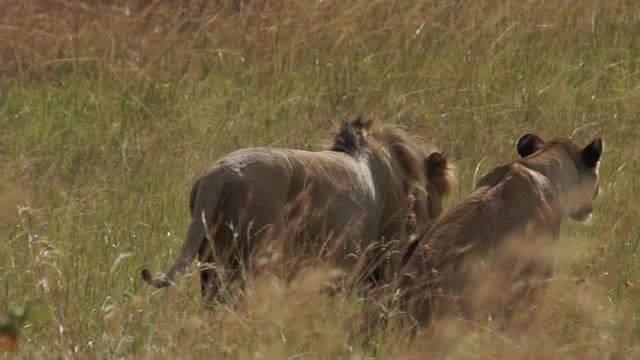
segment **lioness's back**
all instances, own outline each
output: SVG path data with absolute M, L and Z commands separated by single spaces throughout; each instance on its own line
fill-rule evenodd
M 464 248 L 472 244 L 474 251 L 482 248 L 491 246 L 506 234 L 511 233 L 525 226 L 532 221 L 547 222 L 556 217 L 557 205 L 553 203 L 552 196 L 555 191 L 551 184 L 541 193 L 536 180 L 530 173 L 516 165 L 503 173 L 499 181 L 492 186 L 480 186 L 464 201 L 445 212 L 424 236 L 425 244 L 419 251 L 426 251 L 419 260 L 416 256 L 414 262 L 429 258 L 434 262 L 445 261 L 444 252 L 450 248 Z M 545 208 L 548 212 L 541 212 L 540 208 Z

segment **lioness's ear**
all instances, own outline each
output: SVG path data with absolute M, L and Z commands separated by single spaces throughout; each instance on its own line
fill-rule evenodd
M 527 133 L 519 138 L 517 142 L 517 146 L 516 146 L 518 154 L 523 158 L 528 156 L 532 154 L 541 149 L 545 142 L 540 137 L 536 135 L 531 133 Z
M 447 194 L 450 192 L 452 184 L 452 176 L 447 159 L 441 152 L 434 151 L 424 161 L 425 173 L 429 184 L 436 187 L 441 194 Z
M 599 162 L 604 145 L 602 138 L 599 137 L 594 140 L 582 150 L 582 158 L 586 166 L 590 168 L 595 168 Z

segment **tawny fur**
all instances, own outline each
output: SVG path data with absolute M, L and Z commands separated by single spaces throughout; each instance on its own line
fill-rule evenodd
M 553 255 L 552 246 L 558 238 L 561 224 L 565 219 L 586 220 L 591 215 L 591 204 L 598 191 L 598 164 L 603 145 L 600 138 L 583 148 L 570 139 L 558 139 L 547 142 L 532 134 L 527 134 L 518 141 L 518 151 L 522 158 L 510 164 L 497 167 L 480 179 L 474 192 L 462 202 L 444 213 L 424 235 L 394 284 L 394 290 L 400 294 L 400 304 L 406 320 L 414 331 L 429 325 L 434 317 L 459 311 L 463 315 L 478 299 L 477 294 L 483 291 L 480 282 L 487 280 L 478 271 L 489 261 L 499 273 L 502 280 L 515 281 L 524 277 L 550 278 L 553 272 Z M 504 295 L 493 293 L 494 298 Z
M 215 295 L 221 282 L 240 278 L 240 273 L 260 263 L 259 254 L 281 254 L 284 247 L 300 256 L 311 248 L 317 256 L 327 259 L 347 272 L 359 268 L 372 270 L 370 265 L 381 258 L 381 253 L 400 254 L 406 246 L 407 212 L 409 208 L 419 228 L 440 215 L 443 196 L 449 191 L 451 175 L 446 159 L 432 147 L 424 145 L 398 128 L 378 125 L 367 119 L 360 117 L 342 126 L 330 150 L 315 152 L 290 149 L 258 148 L 238 150 L 219 159 L 194 185 L 190 198 L 191 222 L 184 245 L 175 263 L 167 273 L 152 277 L 147 268 L 141 273 L 146 282 L 158 288 L 173 284 L 179 274 L 184 273 L 197 254 L 202 265 L 200 270 L 203 295 Z M 390 265 L 383 269 L 377 263 L 378 276 L 398 271 L 399 260 L 394 267 Z M 376 249 L 366 254 L 364 249 Z

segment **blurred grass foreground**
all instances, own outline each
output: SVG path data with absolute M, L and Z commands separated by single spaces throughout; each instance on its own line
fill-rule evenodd
M 600 1 L 392 1 L 275 0 L 157 1 L 18 1 L 0 0 L 0 314 L 38 299 L 52 308 L 50 321 L 18 323 L 17 354 L 25 358 L 216 358 L 277 359 L 518 358 L 619 359 L 640 357 L 640 223 L 640 164 L 640 2 L 622 0 Z M 173 261 L 189 222 L 188 195 L 193 181 L 212 161 L 231 150 L 254 146 L 275 146 L 315 150 L 323 147 L 338 123 L 360 112 L 374 114 L 378 121 L 401 124 L 412 133 L 438 146 L 456 163 L 459 180 L 448 206 L 470 193 L 475 175 L 516 158 L 513 142 L 528 130 L 550 138 L 572 135 L 583 143 L 600 134 L 607 143 L 600 172 L 603 191 L 594 204 L 594 226 L 566 225 L 558 248 L 556 277 L 525 329 L 502 328 L 489 321 L 478 323 L 453 318 L 408 347 L 400 332 L 389 327 L 363 345 L 350 337 L 353 317 L 361 311 L 361 293 L 322 294 L 308 290 L 325 275 L 315 272 L 301 275 L 288 285 L 276 276 L 253 280 L 243 306 L 218 305 L 214 310 L 202 309 L 196 266 L 171 289 L 158 291 L 143 284 L 139 271 L 143 263 L 160 270 Z

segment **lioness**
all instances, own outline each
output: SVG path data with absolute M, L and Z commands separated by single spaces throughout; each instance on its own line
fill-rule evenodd
M 489 299 L 482 306 L 495 301 L 497 295 L 494 286 L 492 295 L 479 285 L 490 273 L 486 273 L 487 261 L 499 275 L 493 278 L 506 282 L 506 289 L 517 281 L 534 276 L 544 279 L 552 276 L 553 260 L 549 247 L 558 239 L 561 222 L 565 219 L 584 221 L 591 218 L 592 202 L 599 193 L 598 166 L 603 148 L 603 141 L 599 137 L 585 147 L 581 147 L 572 140 L 562 138 L 546 142 L 536 135 L 526 134 L 517 141 L 517 151 L 522 158 L 510 164 L 498 167 L 480 179 L 473 193 L 458 205 L 445 212 L 423 236 L 395 283 L 395 288 L 400 295 L 400 305 L 412 326 L 413 333 L 431 322 L 431 318 L 453 310 L 474 311 L 475 302 Z
M 407 212 L 411 213 L 411 224 L 419 228 L 441 214 L 443 196 L 449 192 L 451 177 L 446 158 L 430 146 L 423 145 L 399 129 L 375 124 L 369 119 L 359 117 L 343 125 L 330 150 L 317 152 L 272 148 L 254 148 L 235 151 L 219 159 L 193 186 L 190 198 L 191 221 L 185 242 L 176 262 L 167 273 L 153 277 L 145 267 L 142 272 L 143 280 L 156 287 L 167 287 L 179 276 L 199 253 L 202 295 L 206 297 L 216 294 L 221 281 L 239 280 L 242 273 L 257 263 L 258 253 L 276 243 L 300 254 L 311 248 L 324 258 L 331 257 L 334 263 L 349 271 L 356 267 L 377 271 L 377 276 L 385 276 L 380 268 L 382 248 L 386 254 L 399 254 L 405 243 L 398 242 L 407 230 Z

